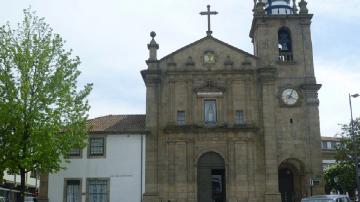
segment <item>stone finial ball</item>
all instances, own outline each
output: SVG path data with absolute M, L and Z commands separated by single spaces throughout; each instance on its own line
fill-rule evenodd
M 156 35 L 156 34 L 153 30 L 150 34 L 150 35 L 153 39 Z

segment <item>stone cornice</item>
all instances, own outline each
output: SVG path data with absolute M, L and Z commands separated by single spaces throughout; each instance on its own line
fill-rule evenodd
M 155 64 L 159 63 L 159 60 L 153 59 L 148 59 L 147 61 L 146 59 L 146 64 L 149 65 L 151 64 Z
M 226 90 L 227 89 L 223 87 L 218 85 L 214 82 L 212 81 L 208 81 L 207 83 L 199 87 L 196 87 L 192 90 L 196 93 L 201 92 L 225 92 Z
M 271 20 L 279 20 L 283 19 L 292 20 L 296 20 L 301 19 L 302 21 L 301 23 L 307 22 L 308 23 L 304 23 L 309 25 L 311 24 L 311 20 L 313 16 L 313 14 L 296 14 L 292 15 L 254 15 L 254 17 L 252 21 L 252 24 L 249 35 L 251 39 L 252 38 L 254 37 L 254 33 L 256 26 L 256 25 L 260 24 L 258 22 L 260 19 L 261 24 L 265 24 L 266 21 Z
M 205 125 L 185 125 L 181 126 L 175 125 L 167 125 L 163 130 L 165 134 L 174 133 L 202 133 L 223 132 L 230 132 L 251 131 L 256 132 L 260 129 L 259 128 L 252 124 L 232 125 L 232 126 L 224 124 L 224 125 L 207 126 Z
M 219 70 L 211 70 L 213 71 L 205 70 L 167 70 L 165 73 L 168 75 L 176 75 L 183 74 L 187 75 L 206 74 L 254 74 L 255 70 L 253 69 L 248 69 L 242 68 L 244 69 L 240 69 L 224 70 L 225 69 Z
M 304 91 L 305 101 L 307 105 L 311 105 L 318 106 L 319 104 L 318 93 L 317 93 L 319 89 L 320 89 L 322 85 L 320 84 L 303 84 L 302 86 L 301 84 L 301 89 Z
M 147 70 L 142 70 L 141 73 L 143 79 L 145 83 L 145 84 L 154 83 L 159 83 L 161 80 L 161 70 L 155 70 L 145 69 Z
M 259 81 L 262 81 L 260 82 L 265 83 L 274 82 L 277 76 L 277 69 L 273 67 L 266 67 L 264 68 L 259 68 L 257 71 Z
M 313 91 L 317 92 L 322 86 L 321 84 L 305 84 L 301 85 L 301 88 L 306 91 Z

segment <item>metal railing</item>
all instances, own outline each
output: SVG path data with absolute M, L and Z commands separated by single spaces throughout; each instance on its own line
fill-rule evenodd
M 293 53 L 291 52 L 280 52 L 279 55 L 278 60 L 284 62 L 293 61 Z

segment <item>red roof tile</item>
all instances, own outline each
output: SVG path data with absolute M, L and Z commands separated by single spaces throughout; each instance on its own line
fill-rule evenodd
M 146 131 L 145 124 L 145 120 L 146 116 L 144 115 L 109 115 L 107 116 L 99 117 L 92 119 L 88 120 L 89 132 L 92 133 L 145 133 Z

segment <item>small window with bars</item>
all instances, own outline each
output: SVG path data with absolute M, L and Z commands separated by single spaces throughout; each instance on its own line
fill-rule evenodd
M 235 124 L 245 124 L 245 121 L 244 114 L 243 110 L 236 110 L 235 113 Z
M 81 157 L 81 149 L 79 148 L 73 148 L 69 151 L 68 156 L 71 157 Z
M 89 140 L 89 156 L 92 157 L 100 157 L 105 156 L 105 138 L 103 137 L 91 137 Z
M 177 125 L 185 125 L 185 111 L 177 111 Z
M 108 202 L 109 200 L 109 184 L 107 179 L 88 179 L 87 188 L 87 201 L 90 202 Z
M 81 202 L 81 181 L 79 180 L 65 180 L 65 188 L 64 192 L 65 196 L 65 202 Z

